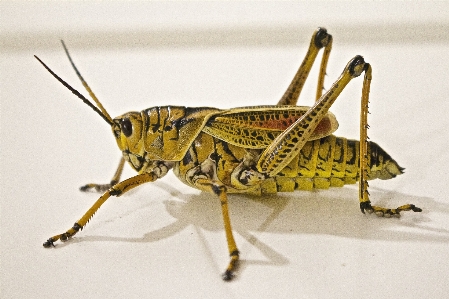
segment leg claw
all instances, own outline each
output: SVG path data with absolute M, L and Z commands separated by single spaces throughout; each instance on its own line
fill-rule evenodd
M 228 281 L 232 280 L 232 279 L 234 276 L 232 272 L 228 270 L 227 270 L 222 274 L 222 278 L 224 281 Z
M 362 212 L 363 213 L 367 212 L 371 214 L 372 213 L 376 214 L 379 217 L 392 218 L 390 217 L 400 218 L 400 212 L 405 211 L 421 212 L 423 210 L 422 209 L 412 204 L 407 204 L 399 207 L 395 209 L 389 209 L 381 207 L 375 206 L 371 206 L 370 202 L 363 202 L 361 203 L 360 204 L 360 208 Z
M 55 247 L 54 242 L 52 238 L 49 238 L 44 244 L 43 242 L 43 247 L 47 248 L 54 247 Z

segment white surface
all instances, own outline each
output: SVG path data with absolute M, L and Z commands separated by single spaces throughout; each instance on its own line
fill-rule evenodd
M 411 3 L 363 4 L 241 3 L 233 5 L 219 3 L 115 4 L 111 7 L 104 4 L 67 3 L 63 5 L 2 2 L 1 99 L 1 298 L 46 298 L 56 296 L 67 298 L 282 298 L 444 298 L 449 292 L 447 270 L 449 266 L 448 134 L 449 42 L 446 3 L 413 3 L 412 14 L 403 12 Z M 349 59 L 361 53 L 374 68 L 371 96 L 369 136 L 406 167 L 406 173 L 394 180 L 371 183 L 372 202 L 392 206 L 410 202 L 423 208 L 423 213 L 404 213 L 400 220 L 364 216 L 359 212 L 356 186 L 313 192 L 299 192 L 260 199 L 237 196 L 230 197 L 231 218 L 242 259 L 236 279 L 230 283 L 221 282 L 220 276 L 228 261 L 219 203 L 215 198 L 184 186 L 171 174 L 162 180 L 142 187 L 122 197 L 110 199 L 76 238 L 53 249 L 44 249 L 41 245 L 48 237 L 67 230 L 90 206 L 99 195 L 81 193 L 76 188 L 88 182 L 107 182 L 115 169 L 119 154 L 110 131 L 100 118 L 51 77 L 31 55 L 36 54 L 71 84 L 85 94 L 58 43 L 58 36 L 64 38 L 76 63 L 111 115 L 158 105 L 217 106 L 223 108 L 246 105 L 275 104 L 288 85 L 304 54 L 313 30 L 319 25 L 326 26 L 334 39 L 326 86 L 336 79 Z M 357 138 L 359 101 L 362 80 L 358 79 L 350 84 L 332 109 L 340 121 L 339 135 Z M 142 42 L 143 35 L 132 35 L 134 28 L 186 33 L 201 32 L 213 41 L 200 36 L 197 43 L 189 37 L 182 43 L 165 43 L 163 47 L 147 47 L 157 42 Z M 269 39 L 262 33 L 270 28 L 304 30 L 296 39 Z M 314 70 L 302 97 L 302 104 L 311 104 L 316 74 Z M 215 34 L 228 26 L 242 35 L 229 41 Z M 115 30 L 128 38 L 125 44 L 113 48 Z M 247 43 L 245 32 L 251 32 L 252 25 L 260 28 Z M 420 34 L 400 34 L 410 26 L 419 29 Z M 125 176 L 133 175 L 129 168 Z

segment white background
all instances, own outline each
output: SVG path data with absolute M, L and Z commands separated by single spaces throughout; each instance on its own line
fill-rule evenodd
M 262 3 L 150 3 L 54 2 L 34 3 L 1 1 L 1 13 L 1 79 L 1 298 L 282 298 L 445 298 L 448 293 L 449 246 L 448 153 L 449 27 L 447 3 L 298 2 Z M 373 67 L 369 136 L 391 154 L 407 171 L 395 180 L 372 182 L 370 191 L 374 203 L 394 207 L 409 202 L 424 208 L 422 213 L 404 213 L 401 219 L 386 219 L 362 215 L 358 209 L 357 186 L 321 191 L 281 194 L 266 198 L 230 196 L 231 218 L 242 261 L 234 282 L 226 283 L 219 278 L 229 260 L 218 199 L 185 186 L 170 174 L 160 181 L 144 186 L 119 198 L 111 198 L 74 239 L 53 249 L 44 249 L 41 244 L 49 237 L 65 231 L 88 209 L 98 196 L 94 193 L 81 193 L 76 188 L 88 182 L 109 182 L 120 156 L 106 123 L 51 77 L 32 56 L 37 55 L 78 90 L 86 94 L 66 58 L 58 40 L 64 39 L 79 69 L 112 116 L 159 105 L 214 106 L 222 108 L 276 103 L 298 68 L 313 32 L 319 26 L 325 26 L 335 38 L 325 86 L 330 86 L 353 56 L 360 53 Z M 355 79 L 332 108 L 340 122 L 339 135 L 357 139 L 359 106 L 362 79 Z M 317 73 L 314 68 L 300 101 L 304 105 L 312 105 Z M 124 176 L 134 175 L 128 168 Z

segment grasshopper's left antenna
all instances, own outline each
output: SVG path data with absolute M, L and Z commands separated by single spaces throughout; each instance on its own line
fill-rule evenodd
M 68 89 L 96 112 L 110 125 L 112 126 L 113 122 L 110 116 L 106 113 L 106 115 L 99 109 L 94 105 L 85 97 L 75 89 L 72 87 L 61 78 L 57 75 L 42 61 L 35 55 L 34 56 L 56 79 Z

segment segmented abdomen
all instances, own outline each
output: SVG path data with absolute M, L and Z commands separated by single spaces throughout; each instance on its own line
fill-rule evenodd
M 261 149 L 248 149 L 228 143 L 205 133 L 200 133 L 192 144 L 185 156 L 181 161 L 175 163 L 173 170 L 180 180 L 193 187 L 198 187 L 194 184 L 195 178 L 208 178 L 212 180 L 218 180 L 226 186 L 229 193 L 244 193 L 261 194 L 281 192 L 289 192 L 297 190 L 325 189 L 331 187 L 341 187 L 347 184 L 352 184 L 359 180 L 359 141 L 338 137 L 332 135 L 319 139 L 307 142 L 296 157 L 279 173 L 274 177 L 267 177 L 256 170 L 257 161 L 262 151 Z M 388 179 L 402 173 L 402 168 L 382 149 L 375 142 L 368 142 L 368 179 L 378 178 L 383 179 Z
M 287 192 L 297 190 L 326 189 L 330 187 L 341 187 L 347 184 L 353 184 L 357 182 L 359 178 L 359 141 L 331 135 L 327 137 L 312 141 L 306 143 L 297 157 L 275 177 L 264 181 L 261 185 L 261 193 Z M 373 142 L 368 142 L 368 179 L 390 179 L 401 173 L 403 169 L 379 146 Z

